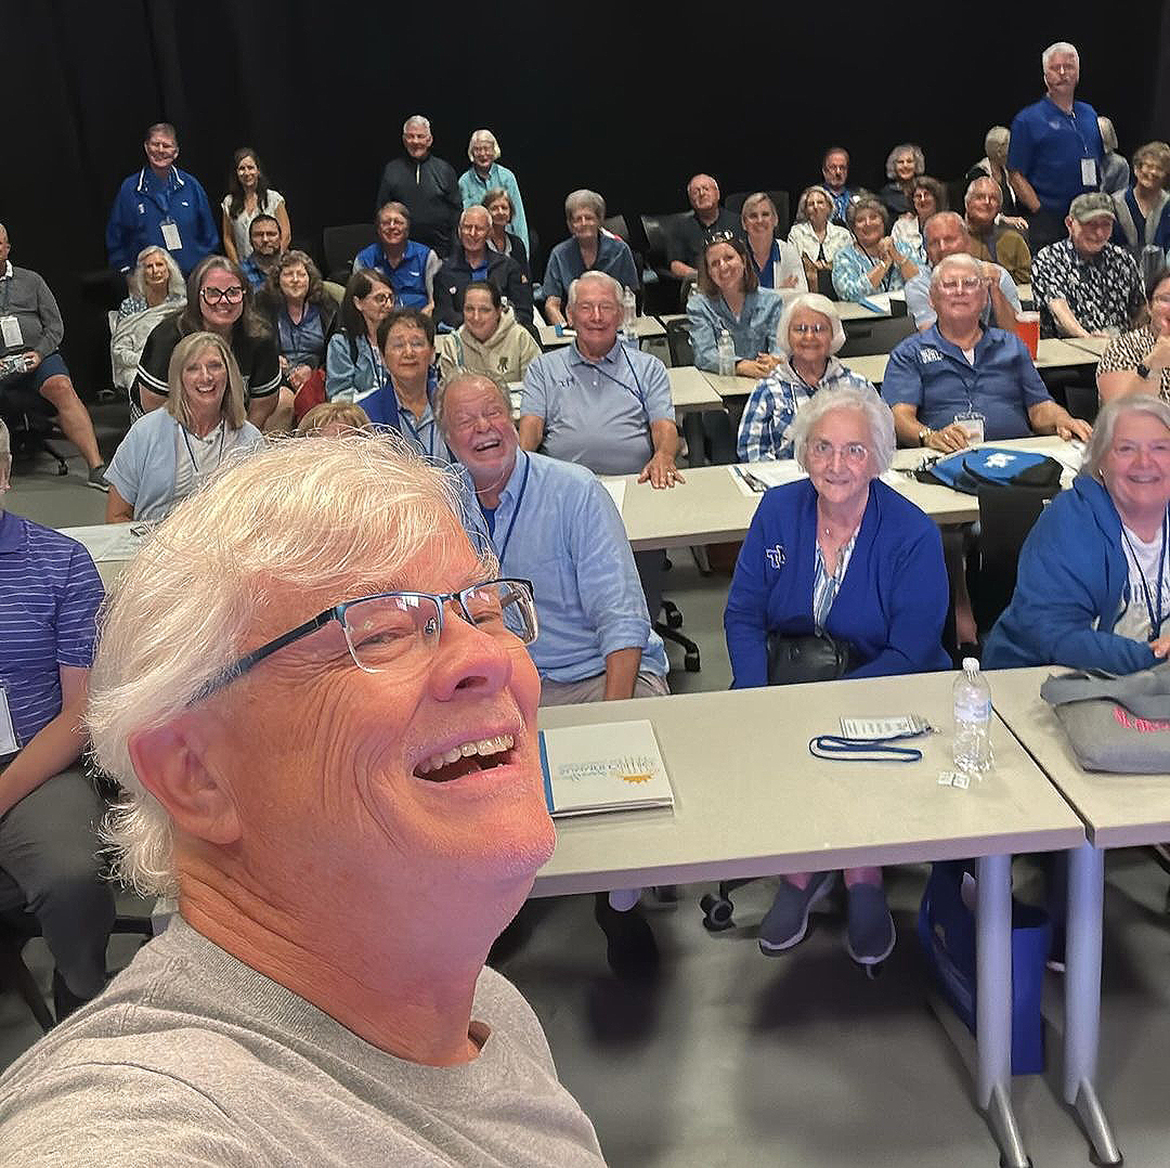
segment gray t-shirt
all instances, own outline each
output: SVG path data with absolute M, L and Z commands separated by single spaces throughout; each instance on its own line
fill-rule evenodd
M 123 1168 L 222 1165 L 232 1168 L 404 1165 L 594 1166 L 604 1163 L 592 1124 L 558 1080 L 546 1040 L 532 1009 L 505 978 L 486 968 L 478 979 L 470 1035 L 482 1045 L 478 1058 L 463 1066 L 440 1068 L 406 1062 L 377 1049 L 299 996 L 251 969 L 176 918 L 166 933 L 146 946 L 100 997 L 48 1034 L 0 1077 L 0 1145 L 5 1163 Z

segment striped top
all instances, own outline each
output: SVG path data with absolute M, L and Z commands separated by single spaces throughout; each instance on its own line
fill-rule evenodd
M 836 570 L 829 572 L 818 540 L 816 545 L 813 599 L 813 612 L 814 624 L 817 634 L 822 633 L 830 612 L 848 568 L 857 540 L 858 533 L 854 532 L 853 537 L 839 550 Z
M 80 543 L 60 533 L 11 514 L 0 512 L 0 681 L 5 687 L 18 743 L 23 746 L 62 710 L 59 666 L 90 668 L 96 635 L 96 615 L 105 591 L 90 555 Z

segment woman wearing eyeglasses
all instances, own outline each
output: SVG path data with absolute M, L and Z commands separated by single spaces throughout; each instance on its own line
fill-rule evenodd
M 737 561 L 723 620 L 735 688 L 763 686 L 778 678 L 774 664 L 795 641 L 830 638 L 847 657 L 842 677 L 872 677 L 948 669 L 952 666 L 940 643 L 949 594 L 939 529 L 920 509 L 879 480 L 896 449 L 892 412 L 872 390 L 846 386 L 829 393 L 818 393 L 797 413 L 792 436 L 796 459 L 809 478 L 768 490 L 760 501 Z M 877 866 L 845 871 L 848 906 L 846 949 L 858 964 L 878 965 L 893 949 L 895 933 Z M 785 876 L 758 933 L 763 954 L 775 955 L 798 944 L 805 936 L 810 908 L 829 894 L 836 872 L 803 872 Z
M 353 273 L 347 283 L 338 315 L 340 326 L 330 339 L 326 351 L 326 370 L 325 387 L 327 399 L 349 401 L 380 386 L 388 377 L 378 339 L 378 328 L 395 306 L 395 293 L 387 278 L 375 269 L 363 268 Z
M 832 278 L 835 291 L 841 300 L 860 301 L 871 295 L 901 290 L 907 281 L 918 274 L 918 267 L 907 251 L 899 248 L 887 233 L 889 226 L 889 213 L 876 197 L 865 195 L 851 203 L 847 215 L 854 238 L 853 244 L 837 253 L 833 261 Z
M 792 458 L 790 429 L 798 410 L 821 389 L 839 389 L 847 386 L 874 393 L 876 389 L 868 380 L 844 366 L 834 355 L 845 342 L 845 334 L 835 306 L 824 296 L 814 293 L 804 293 L 791 300 L 780 319 L 776 337 L 779 363 L 753 390 L 742 416 L 737 443 L 739 459 L 744 462 Z
M 784 300 L 778 292 L 760 288 L 757 274 L 742 240 L 730 232 L 722 231 L 711 235 L 699 258 L 697 288 L 688 299 L 687 312 L 695 365 L 700 369 L 719 372 L 718 341 L 724 329 L 731 335 L 735 351 L 735 372 L 738 376 L 758 378 L 768 375 L 778 358 L 773 355 L 778 321 L 784 308 Z
M 1150 321 L 1139 329 L 1125 333 L 1111 341 L 1097 364 L 1097 385 L 1102 402 L 1131 394 L 1152 394 L 1170 403 L 1170 266 L 1163 265 L 1152 273 L 1146 284 Z
M 152 410 L 132 425 L 107 468 L 108 492 L 106 521 L 110 523 L 162 519 L 226 462 L 253 450 L 263 442 L 260 432 L 246 420 L 242 375 L 226 341 L 217 333 L 200 331 L 181 338 L 171 354 L 168 371 L 169 393 L 160 409 Z
M 171 357 L 180 339 L 198 331 L 218 334 L 227 344 L 240 370 L 248 420 L 261 430 L 277 404 L 281 372 L 275 336 L 264 318 L 255 308 L 251 287 L 238 265 L 225 257 L 214 255 L 205 257 L 188 276 L 186 307 L 158 324 L 148 337 L 131 391 L 131 421 L 163 405 L 172 391 L 168 381 Z

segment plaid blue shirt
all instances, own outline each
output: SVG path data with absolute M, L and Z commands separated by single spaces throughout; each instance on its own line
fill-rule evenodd
M 797 411 L 817 390 L 850 387 L 865 389 L 877 394 L 875 387 L 865 378 L 849 369 L 834 357 L 830 357 L 824 374 L 816 387 L 809 386 L 786 359 L 769 376 L 759 382 L 750 397 L 742 417 L 738 434 L 737 450 L 740 461 L 745 462 L 792 458 L 792 444 L 788 433 Z

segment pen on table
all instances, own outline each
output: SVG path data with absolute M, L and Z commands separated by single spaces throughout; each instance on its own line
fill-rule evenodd
M 764 493 L 767 488 L 763 482 L 755 476 L 738 465 L 734 465 L 733 469 L 745 484 L 749 486 L 755 493 Z

